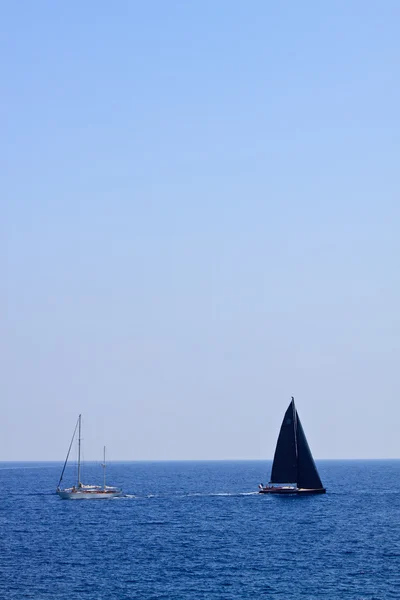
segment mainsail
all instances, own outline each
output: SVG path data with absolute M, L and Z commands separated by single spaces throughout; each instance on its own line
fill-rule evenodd
M 309 489 L 322 489 L 323 487 L 302 426 L 292 397 L 291 402 L 285 414 L 281 427 L 278 439 L 273 462 L 270 483 L 276 484 L 285 483 L 296 483 L 298 488 Z
M 270 483 L 292 483 L 297 482 L 297 454 L 296 431 L 295 423 L 296 421 L 296 410 L 294 404 L 292 400 L 284 416 L 279 435 L 276 448 L 273 462 Z

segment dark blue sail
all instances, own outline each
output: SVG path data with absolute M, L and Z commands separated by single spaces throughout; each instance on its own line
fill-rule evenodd
M 298 462 L 298 470 L 297 485 L 299 488 L 310 489 L 318 489 L 323 488 L 323 486 L 320 478 L 312 455 L 301 423 L 296 411 L 297 432 L 296 436 L 297 440 Z
M 293 399 L 285 414 L 281 427 L 278 439 L 273 462 L 270 483 L 293 483 L 297 482 L 297 458 L 296 435 L 296 415 Z

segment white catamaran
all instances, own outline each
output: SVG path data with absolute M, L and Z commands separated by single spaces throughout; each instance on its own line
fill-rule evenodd
M 56 491 L 59 496 L 63 499 L 101 499 L 118 497 L 122 494 L 122 490 L 119 488 L 110 486 L 106 486 L 106 471 L 105 448 L 104 449 L 104 456 L 102 465 L 103 469 L 103 486 L 91 485 L 84 485 L 81 481 L 81 415 L 79 415 L 74 431 Z M 78 428 L 78 461 L 77 484 L 70 488 L 61 489 L 60 487 L 68 461 L 70 453 L 76 433 Z

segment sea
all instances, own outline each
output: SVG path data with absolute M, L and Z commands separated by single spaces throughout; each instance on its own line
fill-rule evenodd
M 257 494 L 257 485 L 268 480 L 271 463 L 266 461 L 182 462 L 140 462 L 110 463 L 107 482 L 123 487 L 125 495 L 118 499 L 69 501 L 60 499 L 55 493 L 62 463 L 0 463 L 0 600 L 72 600 L 174 600 L 273 599 L 308 600 L 400 600 L 400 461 L 316 461 L 327 494 L 314 496 L 270 496 Z M 101 483 L 101 469 L 98 463 L 85 464 L 84 482 Z M 67 468 L 66 483 L 73 480 L 76 471 Z

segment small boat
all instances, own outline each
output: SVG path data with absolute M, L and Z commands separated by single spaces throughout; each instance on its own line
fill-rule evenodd
M 294 403 L 294 397 L 292 397 L 281 426 L 273 461 L 270 481 L 268 485 L 259 484 L 259 493 L 266 494 L 321 494 L 326 492 L 319 475 Z
M 103 462 L 101 466 L 103 467 L 103 486 L 93 485 L 84 485 L 81 481 L 81 415 L 79 415 L 74 431 L 59 481 L 56 492 L 62 499 L 69 499 L 73 500 L 78 499 L 102 499 L 118 497 L 122 494 L 122 490 L 119 488 L 110 486 L 106 486 L 106 471 L 105 448 L 104 449 Z M 61 489 L 60 487 L 73 443 L 77 429 L 78 431 L 78 461 L 77 484 L 69 488 Z

